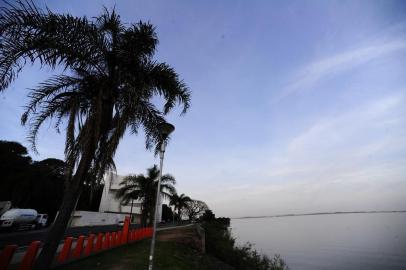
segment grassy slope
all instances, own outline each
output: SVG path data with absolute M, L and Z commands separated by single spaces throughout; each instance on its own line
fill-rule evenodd
M 87 269 L 114 270 L 122 270 L 126 269 L 143 270 L 147 269 L 148 257 L 150 242 L 149 240 L 144 240 L 127 246 L 124 246 L 113 250 L 104 252 L 94 256 L 57 268 L 60 270 L 83 270 Z M 231 268 L 215 258 L 209 255 L 202 255 L 185 245 L 170 241 L 164 242 L 159 240 L 157 243 L 155 257 L 156 261 L 155 266 L 155 270 L 201 270 L 205 269 L 210 270 L 230 270 Z

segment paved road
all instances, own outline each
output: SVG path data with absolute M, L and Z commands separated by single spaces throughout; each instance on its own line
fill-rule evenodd
M 196 225 L 192 223 L 193 224 L 177 225 L 165 226 L 159 227 L 158 226 L 157 231 L 162 231 L 178 228 L 182 228 Z
M 45 229 L 32 231 L 25 231 L 9 233 L 0 233 L 0 250 L 6 245 L 11 244 L 15 244 L 22 248 L 29 245 L 33 241 L 39 240 L 43 242 L 45 239 L 49 231 L 49 227 Z M 107 225 L 105 226 L 93 226 L 79 227 L 69 228 L 65 234 L 65 238 L 67 236 L 77 237 L 81 235 L 87 235 L 91 233 L 95 233 L 117 231 L 123 227 L 116 225 Z M 139 225 L 132 224 L 132 228 L 138 228 Z

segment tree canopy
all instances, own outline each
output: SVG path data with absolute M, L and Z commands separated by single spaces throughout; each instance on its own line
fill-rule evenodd
M 17 142 L 5 141 L 0 141 L 0 168 L 2 175 L 0 182 L 0 201 L 11 201 L 13 207 L 26 208 L 32 208 L 42 213 L 47 213 L 51 219 L 54 217 L 61 203 L 64 189 L 64 175 L 65 164 L 62 160 L 51 158 L 45 159 L 41 161 L 33 161 L 29 155 L 27 150 L 24 146 Z
M 187 207 L 187 202 L 191 201 L 192 199 L 184 194 L 179 195 L 176 193 L 174 193 L 170 198 L 169 204 L 172 206 L 174 206 L 174 211 L 176 212 L 177 210 L 177 217 L 180 221 L 182 218 L 181 213 L 182 209 L 183 209 Z
M 202 201 L 193 199 L 187 202 L 186 201 L 186 206 L 183 208 L 182 213 L 183 214 L 188 217 L 189 221 L 194 221 L 198 219 L 206 210 L 210 210 L 209 209 L 206 203 Z

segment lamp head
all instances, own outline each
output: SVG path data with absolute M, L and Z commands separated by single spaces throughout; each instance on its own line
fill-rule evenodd
M 172 133 L 175 129 L 175 128 L 172 124 L 165 122 L 158 124 L 157 126 L 161 139 L 164 140 L 168 137 L 170 133 Z

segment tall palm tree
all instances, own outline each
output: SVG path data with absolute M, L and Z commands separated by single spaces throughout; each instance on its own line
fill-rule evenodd
M 56 14 L 48 9 L 40 10 L 33 2 L 28 1 L 6 2 L 0 8 L 0 92 L 6 89 L 16 78 L 25 65 L 30 63 L 56 71 L 63 70 L 60 74 L 53 76 L 29 91 L 30 100 L 22 117 L 22 123 L 30 125 L 29 137 L 35 150 L 37 134 L 43 123 L 49 120 L 55 120 L 55 128 L 59 131 L 60 127 L 66 124 L 65 156 L 67 167 L 65 174 L 66 178 L 66 189 L 57 220 L 51 228 L 39 257 L 35 265 L 35 269 L 48 269 L 64 232 L 85 178 L 89 175 L 100 180 L 107 168 L 114 168 L 113 158 L 120 141 L 128 128 L 136 134 L 141 127 L 146 135 L 146 148 L 156 147 L 160 143 L 156 125 L 165 121 L 164 115 L 168 113 L 177 105 L 183 105 L 183 113 L 187 112 L 190 102 L 190 92 L 174 70 L 168 64 L 156 62 L 153 58 L 158 42 L 154 27 L 150 24 L 141 22 L 127 26 L 122 24 L 119 16 L 114 10 L 110 12 L 106 10 L 92 21 L 85 17 L 80 18 L 67 14 Z M 151 100 L 156 96 L 161 96 L 165 102 L 162 109 L 156 107 Z
M 188 202 L 192 201 L 192 199 L 184 194 L 182 193 L 180 196 L 176 193 L 170 197 L 170 203 L 168 203 L 172 206 L 174 206 L 174 211 L 177 211 L 177 215 L 179 219 L 179 222 L 181 219 L 181 210 L 187 207 L 188 206 L 187 203 Z
M 156 194 L 158 182 L 159 171 L 158 167 L 155 165 L 147 170 L 147 174 L 145 177 L 143 174 L 126 176 L 120 184 L 120 188 L 116 194 L 116 198 L 120 199 L 122 204 L 127 204 L 135 200 L 141 200 L 141 222 L 142 226 L 152 222 L 155 209 Z M 170 198 L 176 191 L 174 185 L 176 182 L 174 177 L 169 174 L 162 175 L 160 190 L 161 198 Z

